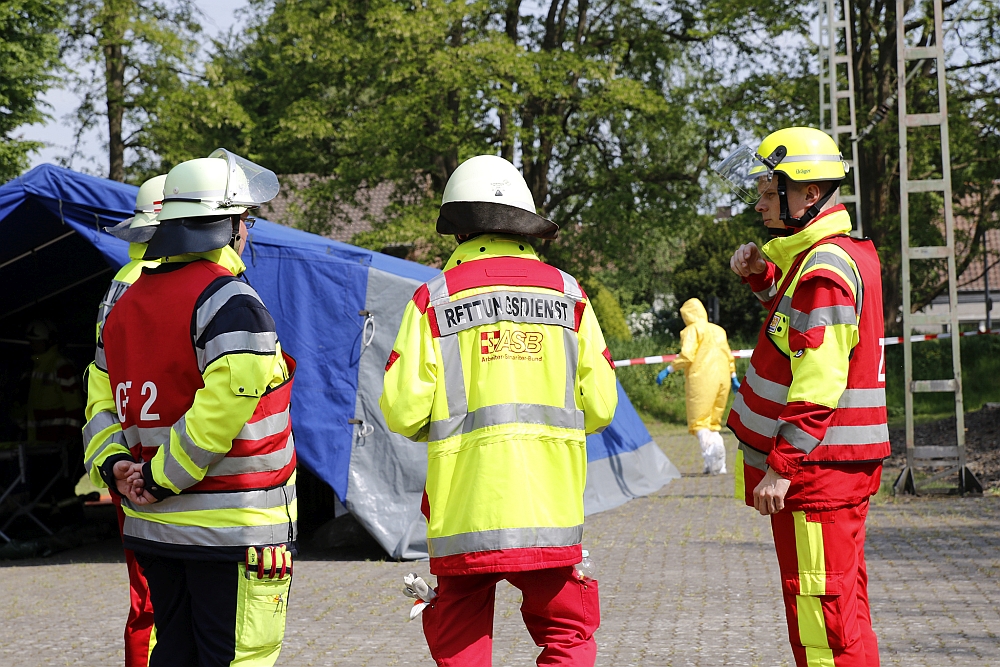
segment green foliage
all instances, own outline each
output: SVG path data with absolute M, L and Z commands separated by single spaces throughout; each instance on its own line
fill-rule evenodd
M 752 241 L 761 246 L 764 241 L 763 227 L 757 214 L 750 210 L 727 220 L 711 221 L 702 216 L 699 233 L 685 245 L 683 257 L 672 273 L 671 282 L 677 307 L 691 297 L 699 298 L 708 307 L 709 297 L 713 295 L 719 299 L 720 324 L 731 338 L 755 340 L 765 314 L 759 302 L 750 289 L 730 268 L 729 259 L 739 245 Z
M 27 141 L 11 134 L 19 126 L 43 121 L 48 118 L 42 109 L 41 96 L 54 81 L 53 71 L 58 63 L 58 39 L 55 32 L 62 22 L 62 0 L 5 0 L 0 6 L 0 184 L 15 177 L 28 166 L 28 155 L 42 146 L 41 142 Z
M 706 171 L 735 136 L 734 122 L 776 107 L 765 94 L 755 106 L 742 104 L 745 93 L 732 99 L 733 69 L 727 59 L 777 55 L 772 38 L 806 24 L 797 13 L 761 0 L 650 3 L 636 0 L 614 0 L 601 4 L 555 0 L 531 7 L 521 2 L 427 0 L 418 4 L 396 0 L 255 0 L 249 14 L 256 19 L 236 40 L 218 47 L 204 78 L 190 83 L 188 93 L 161 118 L 167 131 L 158 134 L 159 151 L 167 164 L 220 143 L 241 151 L 282 173 L 311 173 L 319 176 L 301 194 L 306 204 L 298 225 L 322 234 L 345 206 L 356 205 L 363 187 L 391 181 L 396 199 L 387 219 L 373 221 L 374 231 L 355 240 L 367 245 L 403 242 L 428 248 L 424 261 L 438 261 L 440 241 L 435 239 L 433 210 L 449 176 L 463 159 L 486 152 L 517 160 L 540 211 L 563 226 L 560 240 L 539 245 L 544 258 L 581 277 L 596 274 L 632 309 L 662 291 L 676 241 L 698 214 Z
M 108 133 L 109 179 L 122 181 L 128 178 L 138 183 L 157 173 L 160 161 L 157 155 L 163 143 L 153 137 L 162 137 L 161 115 L 171 101 L 177 105 L 184 94 L 184 79 L 189 78 L 197 46 L 195 38 L 202 28 L 196 21 L 193 0 L 67 0 L 68 21 L 63 37 L 65 52 L 76 59 L 68 82 L 82 100 L 76 112 L 76 142 L 70 160 L 79 156 L 79 142 L 85 132 L 101 123 Z M 184 159 L 207 155 L 207 151 L 185 155 Z M 133 157 L 132 162 L 126 163 L 126 150 Z
M 1000 336 L 974 336 L 960 339 L 964 406 L 966 411 L 977 411 L 987 402 L 1000 402 L 1000 383 L 996 382 L 1000 374 Z M 951 340 L 939 340 L 913 343 L 914 379 L 950 379 L 952 375 Z M 902 345 L 886 347 L 886 379 L 887 401 L 890 419 L 902 419 L 904 415 L 904 374 Z M 915 394 L 914 401 L 914 413 L 920 415 L 937 415 L 954 414 L 955 406 L 953 394 L 947 393 Z
M 625 341 L 632 341 L 632 334 L 629 328 L 616 295 L 604 285 L 595 279 L 584 281 L 584 286 L 605 338 L 609 340 L 613 339 Z

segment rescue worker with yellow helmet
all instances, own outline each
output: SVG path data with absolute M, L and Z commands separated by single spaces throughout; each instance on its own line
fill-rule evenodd
M 731 269 L 740 275 L 768 311 L 745 379 L 732 407 L 727 424 L 739 440 L 737 494 L 771 520 L 792 649 L 798 667 L 857 667 L 879 665 L 877 637 L 872 629 L 864 554 L 865 521 L 871 496 L 879 489 L 882 460 L 890 454 L 886 415 L 881 272 L 878 255 L 871 241 L 851 238 L 851 217 L 835 195 L 848 170 L 834 141 L 820 130 L 795 126 L 772 133 L 756 148 L 742 147 L 716 168 L 759 213 L 774 238 L 760 249 L 753 242 L 741 246 L 731 258 Z
M 387 364 L 380 406 L 391 430 L 428 445 L 428 467 L 422 511 L 426 519 L 431 573 L 438 576 L 436 592 L 419 578 L 407 577 L 408 594 L 424 600 L 423 625 L 431 655 L 439 666 L 490 666 L 495 587 L 504 578 L 523 592 L 522 616 L 535 642 L 542 648 L 538 664 L 593 665 L 597 654 L 593 634 L 600 622 L 597 582 L 576 572 L 574 565 L 582 561 L 583 499 L 587 468 L 586 435 L 609 425 L 618 403 L 613 363 L 593 310 L 577 279 L 540 261 L 527 237 L 554 238 L 559 227 L 536 213 L 532 195 L 519 171 L 509 162 L 497 156 L 477 156 L 462 163 L 447 182 L 437 224 L 438 233 L 455 235 L 460 243 L 440 275 L 419 288 L 405 310 L 401 327 Z
M 221 148 L 208 157 L 181 163 L 168 172 L 157 229 L 148 242 L 145 258 L 163 260 L 154 267 L 146 267 L 110 311 L 101 332 L 108 382 L 92 390 L 90 467 L 123 498 L 125 547 L 134 550 L 150 586 L 157 636 L 149 664 L 272 665 L 277 659 L 283 637 L 296 533 L 295 456 L 289 411 L 294 361 L 282 352 L 271 316 L 255 291 L 238 277 L 246 269 L 240 257 L 252 222 L 247 213 L 277 195 L 278 183 L 274 173 Z
M 86 373 L 88 384 L 87 424 L 84 428 L 85 477 L 76 488 L 105 488 L 105 482 L 94 467 L 92 447 L 100 446 L 102 442 L 94 436 L 94 427 L 106 422 L 106 418 L 93 410 L 98 404 L 103 389 L 109 386 L 103 342 L 100 335 L 104 324 L 115 303 L 140 275 L 143 268 L 157 266 L 159 260 L 142 260 L 146 250 L 146 243 L 155 231 L 163 197 L 165 174 L 150 178 L 140 186 L 136 199 L 133 216 L 106 230 L 115 237 L 129 242 L 128 254 L 129 260 L 116 274 L 100 303 L 97 321 L 97 348 L 94 361 L 89 366 Z M 132 549 L 124 549 L 130 585 L 130 606 L 124 634 L 125 667 L 146 667 L 155 637 L 152 604 L 146 579 Z M 121 495 L 113 492 L 112 499 L 116 507 L 120 534 L 123 534 L 125 516 L 121 506 Z
M 697 437 L 703 458 L 705 474 L 717 475 L 726 473 L 726 454 L 724 442 L 721 435 L 722 417 L 728 401 L 730 388 L 738 389 L 734 361 L 725 330 L 716 324 L 709 322 L 707 312 L 700 299 L 692 298 L 684 302 L 680 310 L 685 327 L 680 333 L 681 349 L 675 360 L 657 375 L 657 384 L 661 384 L 668 375 L 676 370 L 685 371 L 685 401 L 689 433 Z

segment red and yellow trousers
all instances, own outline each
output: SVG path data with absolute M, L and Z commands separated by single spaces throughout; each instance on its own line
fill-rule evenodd
M 151 649 L 155 643 L 155 635 L 152 604 L 148 584 L 142 569 L 136 560 L 134 552 L 129 549 L 124 549 L 130 587 L 130 607 L 124 632 L 125 654 L 125 667 L 148 667 Z M 112 494 L 116 509 L 120 534 L 123 530 L 125 514 L 121 508 L 121 497 L 116 494 Z
M 536 661 L 538 666 L 591 667 L 595 664 L 597 648 L 593 635 L 601 622 L 597 581 L 590 579 L 578 579 L 574 567 L 560 567 L 532 571 L 438 576 L 437 598 L 423 612 L 423 628 L 430 652 L 438 667 L 490 667 L 492 663 L 492 642 L 496 583 L 504 579 L 522 591 L 521 615 L 534 643 L 543 649 Z
M 797 667 L 877 667 L 879 663 L 877 639 L 872 627 L 867 588 L 867 575 L 864 557 L 865 523 L 869 503 L 865 502 L 856 506 L 832 511 L 785 511 L 771 516 L 773 535 L 777 554 L 790 641 Z

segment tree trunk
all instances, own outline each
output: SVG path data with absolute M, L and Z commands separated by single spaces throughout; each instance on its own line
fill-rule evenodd
M 106 79 L 106 98 L 108 125 L 109 179 L 123 183 L 125 177 L 124 166 L 124 154 L 123 123 L 125 107 L 125 96 L 124 85 L 125 65 L 120 36 L 106 34 L 103 49 L 105 59 Z

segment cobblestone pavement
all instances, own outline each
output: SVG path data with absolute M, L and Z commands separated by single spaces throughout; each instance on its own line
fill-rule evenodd
M 772 666 L 791 664 L 768 522 L 731 498 L 732 476 L 703 478 L 694 439 L 673 427 L 655 426 L 654 435 L 685 475 L 657 495 L 587 519 L 585 543 L 595 561 L 601 588 L 603 624 L 599 632 L 599 665 Z M 1000 497 L 891 499 L 878 498 L 870 514 L 868 552 L 874 622 L 881 641 L 882 664 L 913 666 L 962 665 L 1000 665 Z M 121 664 L 121 637 L 127 602 L 126 572 L 113 540 L 37 561 L 7 563 L 0 570 L 0 666 Z M 432 665 L 418 623 L 406 622 L 408 602 L 400 593 L 402 576 L 409 571 L 427 574 L 426 563 L 395 563 L 343 553 L 324 558 L 306 555 L 298 564 L 290 603 L 286 643 L 278 664 L 355 666 Z M 496 665 L 532 665 L 537 651 L 520 621 L 517 590 L 503 583 L 498 590 L 494 654 Z

